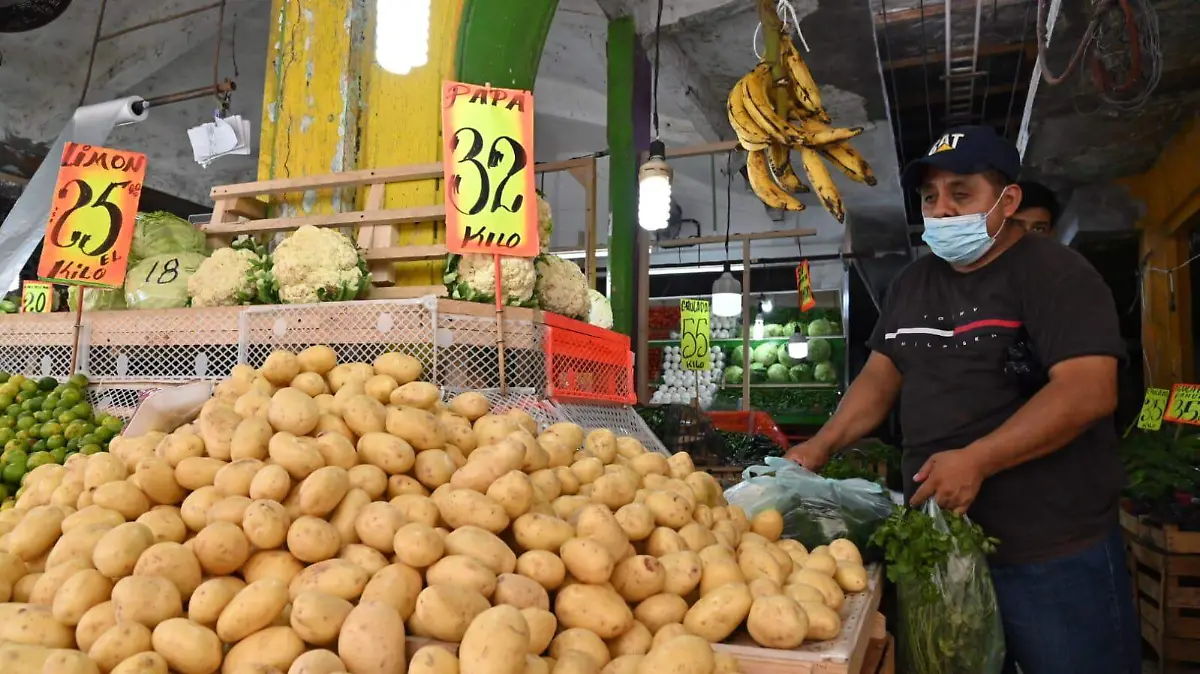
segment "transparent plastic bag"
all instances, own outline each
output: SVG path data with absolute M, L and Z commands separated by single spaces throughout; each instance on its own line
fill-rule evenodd
M 925 575 L 924 580 L 908 577 L 893 578 L 897 588 L 900 634 L 896 636 L 904 671 L 926 674 L 999 674 L 1002 670 L 1005 654 L 1004 632 L 989 569 L 983 550 L 962 551 L 942 510 L 930 498 L 922 508 L 922 513 L 931 519 L 935 531 L 945 535 L 950 552 L 943 563 Z M 964 516 L 961 521 L 970 524 Z
M 742 507 L 750 518 L 765 509 L 777 509 L 784 519 L 783 537 L 800 541 L 809 549 L 842 537 L 851 540 L 863 553 L 865 562 L 876 561 L 881 557 L 878 551 L 868 547 L 869 540 L 879 525 L 891 515 L 893 504 L 890 492 L 879 484 L 861 479 L 836 480 L 820 476 L 787 459 L 767 456 L 762 466 L 751 466 L 743 471 L 743 481 L 727 490 L 724 497 L 730 504 Z

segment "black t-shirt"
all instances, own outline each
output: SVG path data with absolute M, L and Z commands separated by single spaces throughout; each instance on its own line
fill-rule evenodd
M 1026 236 L 990 263 L 972 273 L 958 273 L 947 262 L 930 255 L 915 261 L 895 279 L 868 347 L 890 357 L 903 376 L 899 412 L 904 439 L 903 466 L 906 493 L 910 498 L 915 488 L 911 478 L 935 452 L 963 448 L 998 428 L 1028 400 L 1015 377 L 1005 371 L 1009 347 L 1023 338 L 1047 370 L 1063 360 L 1090 355 L 1110 355 L 1123 360 L 1125 353 L 1112 294 L 1096 270 L 1078 253 L 1046 237 Z M 987 478 L 968 514 L 1001 543 L 994 561 L 1003 563 L 1039 561 L 1077 549 L 1105 535 L 1113 525 L 1124 474 L 1116 453 L 1117 440 L 1112 418 L 1101 419 L 1063 449 Z

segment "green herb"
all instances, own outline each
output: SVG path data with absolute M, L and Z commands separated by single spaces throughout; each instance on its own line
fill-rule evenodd
M 1174 501 L 1176 491 L 1195 492 L 1200 485 L 1200 470 L 1195 466 L 1200 455 L 1200 436 L 1190 432 L 1178 434 L 1176 428 L 1164 428 L 1157 431 L 1134 431 L 1120 442 L 1118 452 L 1127 473 L 1128 479 L 1125 494 L 1151 508 L 1164 502 Z
M 884 549 L 888 578 L 896 584 L 900 607 L 901 657 L 906 666 L 904 670 L 924 674 L 987 674 L 1000 671 L 1003 660 L 1003 634 L 985 555 L 994 551 L 998 541 L 987 536 L 978 525 L 944 510 L 935 518 L 921 511 L 897 507 L 890 518 L 876 530 L 870 542 Z
M 833 455 L 825 466 L 820 472 L 822 476 L 834 479 L 843 479 L 860 478 L 886 485 L 888 473 L 899 471 L 900 450 L 877 440 L 868 440 Z

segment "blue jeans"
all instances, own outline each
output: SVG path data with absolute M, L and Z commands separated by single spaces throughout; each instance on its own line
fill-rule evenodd
M 1133 605 L 1131 584 L 1125 560 L 1123 538 L 1116 526 L 1113 532 L 1104 540 L 1078 553 L 1050 561 L 1030 564 L 992 565 L 991 571 L 1005 633 L 1007 651 L 1004 674 L 1016 674 L 1018 664 L 1022 674 L 1141 674 L 1140 628 Z

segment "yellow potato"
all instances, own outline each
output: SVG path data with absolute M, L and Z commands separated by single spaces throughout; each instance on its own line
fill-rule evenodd
M 575 536 L 575 529 L 568 523 L 556 517 L 534 513 L 523 514 L 514 520 L 512 528 L 514 536 L 519 546 L 526 550 L 544 550 L 557 551 Z
M 837 612 L 824 604 L 813 602 L 801 602 L 800 607 L 805 612 L 808 622 L 807 638 L 817 641 L 835 639 L 841 631 L 841 621 Z
M 62 533 L 62 525 L 66 514 L 61 508 L 54 506 L 37 506 L 28 511 L 12 531 L 7 534 L 7 551 L 26 561 L 35 559 L 48 552 Z M 117 510 L 123 516 L 124 512 Z
M 282 465 L 271 464 L 263 467 L 253 478 L 248 495 L 251 499 L 265 499 L 277 501 L 281 501 L 286 498 L 291 489 L 291 479 L 286 469 Z
M 652 649 L 640 662 L 637 670 L 638 674 L 660 673 L 664 674 L 709 674 L 715 669 L 715 656 L 709 643 L 699 636 L 683 635 L 674 638 Z
M 613 658 L 610 662 L 601 672 L 601 674 L 637 674 L 638 668 L 641 662 L 644 658 L 644 655 L 634 655 L 624 655 Z
M 513 519 L 520 517 L 530 510 L 533 504 L 534 496 L 532 484 L 526 474 L 520 470 L 512 470 L 495 480 L 486 490 L 486 495 L 499 503 L 509 517 Z
M 700 556 L 696 553 L 689 550 L 685 550 L 666 554 L 658 559 L 664 571 L 663 591 L 680 596 L 685 596 L 694 590 L 700 583 L 703 568 Z
M 182 502 L 186 494 L 176 480 L 174 468 L 166 461 L 157 457 L 150 456 L 139 460 L 135 469 L 136 480 L 138 485 L 153 504 L 174 506 Z
M 863 560 L 860 552 L 855 544 L 851 541 L 847 539 L 836 539 L 829 544 L 829 554 L 835 558 L 839 562 L 848 562 L 863 566 Z
M 560 660 L 568 651 L 578 651 L 586 654 L 600 667 L 605 666 L 611 658 L 608 645 L 595 634 L 585 629 L 574 628 L 561 631 L 552 641 L 550 647 L 550 656 Z
M 228 674 L 250 671 L 269 672 L 283 672 L 288 670 L 292 664 L 306 649 L 305 644 L 292 628 L 287 626 L 272 626 L 259 631 L 237 643 L 226 653 L 221 672 Z
M 117 623 L 114 607 L 112 601 L 107 601 L 93 607 L 83 615 L 75 631 L 75 641 L 80 650 L 86 652 L 103 633 Z
M 692 521 L 692 515 L 693 507 L 684 497 L 674 492 L 666 491 L 654 491 L 647 495 L 645 503 L 653 514 L 657 525 L 678 530 Z
M 55 620 L 51 607 L 16 603 L 0 604 L 0 645 L 4 642 L 51 648 L 70 648 L 74 646 L 74 635 L 73 630 Z
M 803 568 L 805 570 L 816 572 L 831 578 L 833 577 L 837 569 L 837 560 L 826 552 L 815 552 L 806 558 Z
M 414 466 L 415 456 L 413 447 L 403 439 L 387 433 L 379 432 L 367 432 L 360 437 L 357 446 L 357 450 L 362 460 L 380 468 L 389 475 L 397 475 L 407 472 Z
M 439 421 L 431 412 L 413 407 L 393 407 L 387 409 L 386 418 L 386 426 L 387 432 L 402 439 L 418 451 L 440 448 L 445 445 L 445 434 Z
M 418 596 L 425 586 L 421 574 L 414 569 L 403 564 L 392 564 L 376 572 L 367 583 L 361 594 L 363 600 L 384 603 L 394 607 L 406 622 L 414 612 Z
M 415 477 L 424 487 L 432 489 L 449 484 L 452 477 L 458 469 L 458 465 L 448 453 L 442 450 L 427 450 L 416 455 L 413 473 Z
M 237 525 L 226 522 L 215 522 L 199 532 L 192 542 L 192 549 L 204 572 L 210 575 L 222 576 L 232 574 L 242 567 L 251 554 L 251 545 L 245 534 Z
M 745 583 L 746 579 L 738 564 L 730 560 L 719 559 L 710 563 L 706 561 L 703 565 L 700 586 L 700 595 L 704 596 L 723 586 L 732 584 L 736 585 Z
M 516 572 L 534 580 L 547 590 L 554 590 L 561 586 L 566 576 L 565 564 L 558 556 L 552 552 L 544 550 L 531 550 L 521 555 L 516 561 Z
M 798 603 L 786 596 L 779 595 L 754 598 L 747 620 L 747 628 L 754 641 L 763 647 L 777 649 L 791 649 L 799 647 L 806 637 L 808 630 L 808 616 Z
M 316 403 L 311 397 L 301 390 L 289 386 L 278 390 L 272 395 L 267 414 L 267 420 L 275 431 L 288 433 L 299 436 L 306 435 L 316 428 L 319 417 L 319 411 Z
M 303 350 L 296 356 L 301 372 L 314 372 L 318 374 L 325 375 L 337 365 L 337 355 L 331 347 L 323 345 L 309 347 Z
M 218 522 L 232 524 L 239 527 L 244 521 L 245 514 L 252 502 L 247 496 L 236 495 L 224 498 L 214 503 L 207 517 L 207 526 Z
M 774 557 L 769 553 L 765 547 L 753 545 L 743 545 L 738 554 L 738 564 L 744 578 L 747 582 L 762 578 L 767 578 L 778 584 L 783 584 L 787 576 Z
M 75 557 L 81 557 L 85 559 L 91 559 L 95 547 L 100 539 L 113 528 L 109 523 L 82 526 L 65 533 L 55 544 L 45 559 L 44 569 L 50 569 Z
M 317 434 L 317 447 L 323 458 L 326 466 L 342 468 L 348 472 L 358 464 L 359 457 L 354 444 L 354 436 L 348 428 L 337 427 Z
M 745 584 L 729 584 L 724 585 L 701 597 L 688 611 L 683 622 L 688 631 L 713 643 L 724 641 L 748 616 L 753 600 L 748 588 Z
M 235 643 L 271 625 L 281 613 L 289 600 L 288 585 L 279 579 L 262 579 L 247 585 L 235 595 L 220 613 L 215 629 L 218 636 L 226 643 Z
M 234 461 L 224 466 L 215 474 L 213 485 L 226 496 L 231 496 L 235 495 L 248 496 L 252 482 L 257 473 L 264 465 L 261 460 L 254 458 L 247 458 Z
M 264 362 L 260 370 L 261 374 L 272 384 L 278 386 L 285 386 L 301 372 L 301 362 L 297 356 L 287 351 L 279 350 L 271 353 Z
M 289 583 L 304 569 L 304 565 L 287 551 L 283 550 L 267 550 L 254 553 L 247 561 L 242 570 L 242 576 L 248 583 L 267 578 L 277 578 L 285 582 Z
M 660 558 L 672 553 L 690 550 L 686 542 L 675 530 L 665 527 L 656 527 L 646 540 L 645 549 L 647 553 Z
M 431 526 L 418 522 L 411 522 L 404 525 L 397 530 L 393 542 L 396 555 L 398 561 L 415 568 L 425 568 L 435 563 L 442 557 L 444 550 L 444 542 Z
M 615 564 L 607 549 L 601 543 L 589 538 L 572 538 L 564 543 L 560 551 L 560 556 L 568 572 L 575 578 L 585 583 L 599 585 L 608 582 L 614 572 Z
M 834 579 L 845 592 L 861 592 L 866 590 L 868 586 L 868 578 L 866 570 L 861 565 L 851 562 L 839 562 L 838 567 L 834 575 Z
M 247 584 L 241 579 L 232 576 L 207 579 L 199 586 L 193 594 L 188 603 L 188 612 L 187 617 L 194 622 L 211 628 L 215 626 L 222 611 Z
M 302 480 L 319 468 L 324 466 L 324 459 L 317 447 L 315 441 L 310 445 L 302 441 L 290 432 L 279 431 L 270 439 L 268 446 L 269 459 L 284 468 L 288 473 L 291 479 L 297 481 Z
M 422 590 L 418 596 L 413 613 L 409 620 L 409 625 L 414 634 L 443 641 L 460 642 L 472 621 L 489 606 L 487 599 L 481 594 L 471 589 L 444 585 L 432 585 Z
M 225 461 L 210 457 L 201 456 L 184 458 L 175 467 L 175 478 L 178 485 L 187 490 L 194 492 L 204 487 L 213 485 L 217 472 L 226 465 Z
M 319 374 L 308 372 L 302 372 L 292 379 L 289 386 L 298 389 L 310 397 L 315 398 L 319 395 L 328 393 L 328 387 L 323 377 Z
M 437 505 L 443 520 L 454 529 L 473 525 L 494 533 L 500 533 L 508 527 L 510 519 L 502 507 L 493 499 L 485 495 L 469 489 L 452 489 Z
M 112 581 L 98 571 L 91 569 L 83 569 L 75 572 L 55 593 L 52 609 L 55 619 L 64 625 L 77 626 L 85 613 L 95 606 L 109 600 L 112 592 Z
M 291 522 L 285 508 L 276 501 L 259 499 L 250 503 L 245 512 L 242 521 L 242 528 L 248 541 L 260 550 L 267 550 L 279 547 L 285 543 Z
M 392 405 L 412 407 L 427 410 L 431 410 L 434 405 L 440 398 L 440 392 L 436 385 L 426 382 L 412 381 L 391 390 L 388 400 Z
M 294 660 L 287 674 L 338 674 L 346 671 L 345 666 L 337 655 L 331 651 L 322 649 L 307 651 Z M 418 674 L 414 663 L 409 670 L 409 674 Z M 432 674 L 441 674 L 439 671 Z
M 519 609 L 530 608 L 538 608 L 549 610 L 549 597 L 547 591 L 535 580 L 522 575 L 509 573 L 498 576 L 495 590 L 491 598 L 494 605 L 506 604 L 514 606 Z
M 289 585 L 289 596 L 294 598 L 301 592 L 308 590 L 315 590 L 351 601 L 357 600 L 364 590 L 370 577 L 365 570 L 350 562 L 339 559 L 329 559 L 306 567 L 293 577 Z
M 653 513 L 644 503 L 627 503 L 616 510 L 615 517 L 619 525 L 631 541 L 639 541 L 647 539 L 655 529 L 655 521 Z
M 466 392 L 457 395 L 449 401 L 448 406 L 450 411 L 465 418 L 472 423 L 490 412 L 490 403 L 484 395 L 476 392 Z
M 319 592 L 308 591 L 301 593 L 293 600 L 290 615 L 290 625 L 305 642 L 319 646 L 327 646 L 335 644 L 342 626 L 353 607 L 351 603 L 343 599 Z
M 87 655 L 103 671 L 108 672 L 124 661 L 138 654 L 151 650 L 152 633 L 148 627 L 136 622 L 120 622 L 103 633 L 88 650 Z
M 115 511 L 95 505 L 91 505 L 82 508 L 64 518 L 61 523 L 61 530 L 64 535 L 73 529 L 81 526 L 106 524 L 115 527 L 125 522 L 124 517 Z M 25 514 L 14 509 L 2 512 L 6 513 L 11 512 L 18 516 L 17 519 L 21 519 Z M 0 531 L 10 531 L 13 529 L 5 529 L 0 526 Z M 12 526 L 15 526 L 17 520 L 13 520 Z M 12 555 L 16 556 L 15 552 L 9 551 Z
M 199 434 L 204 443 L 206 453 L 211 457 L 225 461 L 230 459 L 232 436 L 243 418 L 231 407 L 221 404 L 211 404 L 202 409 L 197 423 L 199 427 Z M 218 403 L 215 399 L 209 402 Z
M 629 540 L 609 508 L 600 504 L 593 504 L 582 507 L 577 513 L 576 528 L 576 535 L 582 538 L 591 538 L 601 543 L 608 551 L 614 561 L 624 558 L 629 547 Z
M 90 567 L 90 562 L 84 557 L 73 557 L 53 568 L 46 570 L 37 581 L 29 598 L 29 603 L 47 606 L 52 606 L 56 594 L 63 584 L 76 572 Z M 29 567 L 33 569 L 34 565 Z
M 429 496 L 429 491 L 419 481 L 408 475 L 394 475 L 388 477 L 387 488 L 387 495 L 390 500 L 402 495 L 410 495 Z
M 364 490 L 352 487 L 347 493 L 333 513 L 329 521 L 339 533 L 342 544 L 345 545 L 360 542 L 355 528 L 355 524 L 359 515 L 364 507 L 373 501 Z
M 502 605 L 488 609 L 477 616 L 465 632 L 458 654 L 461 669 L 472 674 L 523 674 L 525 658 L 530 646 L 530 638 L 528 625 L 517 608 Z
M 168 663 L 162 655 L 152 651 L 136 654 L 119 663 L 109 674 L 168 674 Z
M 546 651 L 557 631 L 557 618 L 548 610 L 532 607 L 521 609 L 521 615 L 525 618 L 530 634 L 529 654 L 540 655 Z
M 288 550 L 300 561 L 310 563 L 319 562 L 333 558 L 341 547 L 341 538 L 336 528 L 326 521 L 315 517 L 303 516 L 296 519 L 289 527 L 286 540 Z
M 202 572 L 200 564 L 195 554 L 185 546 L 170 542 L 156 543 L 141 554 L 135 566 L 134 576 L 146 575 L 157 576 L 169 579 L 176 585 L 182 598 L 187 599 L 202 581 Z
M 369 674 L 384 674 L 404 671 L 406 665 L 405 650 L 405 624 L 395 609 L 388 605 L 376 602 L 363 602 L 354 608 L 345 619 L 338 638 L 338 653 L 350 672 Z
M 819 590 L 823 595 L 826 606 L 836 611 L 840 610 L 844 602 L 844 592 L 838 584 L 828 575 L 807 569 L 802 569 L 791 574 L 787 581 L 787 585 L 802 584 L 811 586 Z
M 626 600 L 632 602 L 638 602 L 662 591 L 665 583 L 665 570 L 657 558 L 647 555 L 638 555 L 626 558 L 615 565 L 610 581 L 615 590 Z
M 414 654 L 408 667 L 408 674 L 460 674 L 459 662 L 456 656 L 444 647 L 437 645 L 430 645 L 419 648 Z
M 483 563 L 472 557 L 464 555 L 447 555 L 428 568 L 425 574 L 426 582 L 431 585 L 450 585 L 472 589 L 487 597 L 491 597 L 496 588 L 497 582 L 497 575 Z
M 633 625 L 633 613 L 623 599 L 614 591 L 606 587 L 595 585 L 573 584 L 562 589 L 558 592 L 555 604 L 555 613 L 561 625 L 567 628 L 577 627 L 591 630 L 604 640 L 619 636 Z
M 136 575 L 123 578 L 116 583 L 112 591 L 112 602 L 115 620 L 119 622 L 137 622 L 151 628 L 168 619 L 182 616 L 182 598 L 176 586 L 169 579 L 157 576 Z
M 777 510 L 771 509 L 760 511 L 751 521 L 750 524 L 750 530 L 770 541 L 776 541 L 780 538 L 783 528 L 783 519 L 781 514 Z
M 397 353 L 386 353 L 377 357 L 373 363 L 375 372 L 390 376 L 401 385 L 414 381 L 420 378 L 423 368 L 420 360 L 408 355 Z
M 388 474 L 382 469 L 372 464 L 361 464 L 353 467 L 347 473 L 349 489 L 359 489 L 365 492 L 373 500 L 380 500 L 386 492 L 388 481 Z
M 389 560 L 380 552 L 368 546 L 361 544 L 352 544 L 343 546 L 339 553 L 338 558 L 352 562 L 372 575 L 389 564 Z

